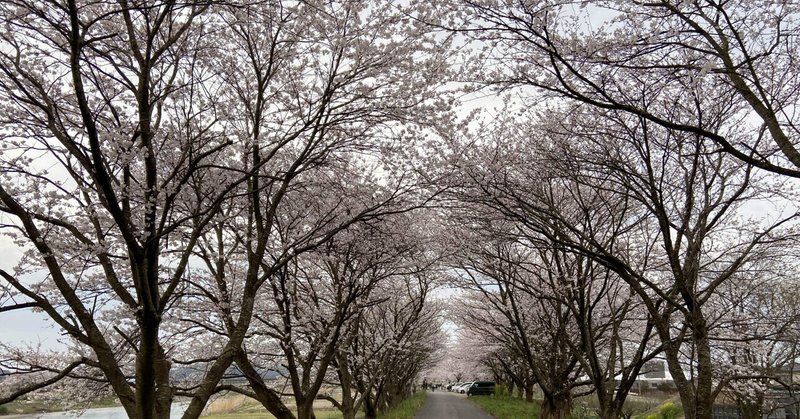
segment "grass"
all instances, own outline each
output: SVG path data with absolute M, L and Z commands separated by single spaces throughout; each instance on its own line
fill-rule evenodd
M 658 413 L 662 404 L 672 399 L 670 395 L 660 394 L 652 394 L 644 397 L 636 395 L 629 396 L 626 400 L 623 409 L 623 413 L 628 417 L 639 419 L 645 419 L 649 413 Z M 574 399 L 571 415 L 571 419 L 593 419 L 598 417 L 599 405 L 596 396 L 592 394 Z
M 646 414 L 635 416 L 635 418 L 640 419 L 675 419 L 682 416 L 683 412 L 682 406 L 679 402 L 674 404 L 672 401 L 668 401 L 663 404 L 653 409 Z
M 53 399 L 37 398 L 32 398 L 28 396 L 24 396 L 12 402 L 0 406 L 0 415 L 15 414 L 33 414 L 40 413 L 55 412 L 79 408 L 87 408 L 110 407 L 117 406 L 116 398 L 112 396 L 97 399 L 85 404 L 70 405 L 64 402 Z
M 424 404 L 426 399 L 426 391 L 419 391 L 398 404 L 388 411 L 378 417 L 381 419 L 412 419 Z
M 475 396 L 468 399 L 490 415 L 498 419 L 530 419 L 539 417 L 540 400 L 535 400 L 532 404 L 520 398 L 501 394 L 493 396 Z M 679 403 L 673 403 L 669 400 L 651 401 L 628 400 L 625 405 L 625 412 L 640 413 L 632 417 L 639 419 L 674 419 L 681 416 L 682 412 Z M 589 397 L 584 397 L 576 399 L 570 418 L 575 419 L 586 419 L 597 418 L 596 409 L 596 401 Z
M 208 419 L 271 419 L 275 417 L 265 411 L 264 407 L 254 400 L 238 396 L 231 396 L 219 399 L 210 406 L 211 413 L 203 418 Z M 425 403 L 425 392 L 418 392 L 402 402 L 384 414 L 380 415 L 380 419 L 412 419 Z M 0 415 L 12 413 L 37 413 L 47 411 L 46 407 L 52 407 L 52 403 L 23 401 L 0 406 Z M 342 413 L 325 401 L 320 401 L 315 403 L 315 408 L 314 412 L 317 419 L 342 419 Z M 94 407 L 114 404 L 103 401 L 97 403 Z M 363 417 L 363 413 L 356 417 Z
M 264 411 L 263 407 L 257 412 L 241 412 L 219 413 L 202 417 L 205 419 L 267 419 L 274 418 L 274 416 Z M 315 410 L 315 417 L 318 419 L 342 419 L 342 414 L 337 410 Z
M 275 417 L 268 413 L 263 406 L 251 400 L 241 403 L 238 407 L 226 411 L 213 413 L 202 417 L 205 419 L 271 419 Z M 342 415 L 340 411 L 330 406 L 323 406 L 319 407 L 315 407 L 314 412 L 317 419 L 341 419 Z
M 216 406 L 217 412 L 203 417 L 203 419 L 270 419 L 275 417 L 264 410 L 263 406 L 250 400 L 242 400 L 235 398 L 228 398 Z M 402 402 L 387 412 L 379 416 L 382 419 L 412 419 L 425 403 L 425 392 L 418 392 Z M 316 407 L 314 412 L 317 419 L 341 419 L 342 415 L 340 411 L 328 406 Z M 363 417 L 363 413 L 358 416 L 356 417 Z M 218 411 L 227 409 L 229 411 Z
M 473 396 L 468 399 L 473 402 L 490 415 L 498 419 L 510 419 L 533 418 L 537 418 L 539 414 L 539 404 L 536 402 L 530 403 L 522 399 L 508 396 L 499 395 L 495 396 Z

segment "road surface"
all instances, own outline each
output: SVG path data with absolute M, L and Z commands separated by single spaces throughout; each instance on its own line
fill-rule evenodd
M 493 419 L 488 415 L 470 402 L 466 400 L 466 396 L 450 393 L 444 390 L 432 392 L 427 392 L 427 399 L 421 411 L 416 415 L 415 419 L 446 419 L 450 418 L 463 419 Z

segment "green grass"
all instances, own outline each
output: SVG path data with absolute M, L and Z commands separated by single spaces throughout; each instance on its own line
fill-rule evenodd
M 267 412 L 263 406 L 259 405 L 249 405 L 232 412 L 211 414 L 203 417 L 203 419 L 272 419 L 275 417 Z M 341 412 L 333 408 L 327 408 L 323 409 L 315 409 L 314 414 L 317 419 L 341 419 L 342 415 Z
M 634 396 L 629 396 L 626 400 L 623 408 L 623 412 L 626 416 L 638 419 L 643 419 L 652 413 L 658 413 L 661 406 L 667 401 L 672 400 L 672 396 L 666 395 L 650 395 L 645 398 Z M 578 397 L 573 400 L 573 408 L 571 414 L 571 419 L 592 419 L 598 417 L 599 405 L 595 394 Z
M 15 414 L 31 414 L 53 412 L 68 410 L 72 408 L 87 408 L 110 407 L 117 406 L 116 397 L 110 396 L 94 400 L 86 403 L 75 405 L 68 405 L 62 401 L 43 399 L 33 399 L 28 396 L 24 396 L 12 402 L 0 406 L 0 415 Z
M 383 414 L 379 415 L 379 419 L 412 419 L 424 404 L 426 399 L 426 391 L 420 391 L 398 404 L 388 411 Z
M 206 416 L 203 416 L 203 419 L 271 419 L 275 417 L 267 412 L 262 408 L 260 412 L 238 412 L 214 414 Z M 341 419 L 342 415 L 339 411 L 327 410 L 315 410 L 315 417 L 318 419 Z
M 57 403 L 52 401 L 42 400 L 30 400 L 24 397 L 0 406 L 0 414 L 20 414 L 43 413 L 54 411 L 64 410 L 61 403 Z
M 473 396 L 468 399 L 476 404 L 483 410 L 495 418 L 500 419 L 522 419 L 537 418 L 539 414 L 539 404 L 536 402 L 531 403 L 519 398 L 504 396 Z
M 683 415 L 683 411 L 682 406 L 679 402 L 674 404 L 672 401 L 669 401 L 653 409 L 646 414 L 640 415 L 634 418 L 641 419 L 675 419 Z
M 222 411 L 203 416 L 203 419 L 273 419 L 274 417 L 259 403 L 253 399 L 243 398 L 234 395 L 234 399 L 224 399 L 218 406 Z M 315 402 L 314 412 L 317 419 L 341 419 L 343 414 L 326 402 L 318 401 L 319 403 Z M 287 403 L 287 407 L 296 414 L 293 404 Z M 241 400 L 236 399 L 237 397 L 241 398 Z

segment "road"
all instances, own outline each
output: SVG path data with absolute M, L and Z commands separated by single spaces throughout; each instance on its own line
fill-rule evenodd
M 466 419 L 493 419 L 488 415 L 470 402 L 466 400 L 466 396 L 451 393 L 441 390 L 427 393 L 427 400 L 421 411 L 416 415 L 415 419 L 445 419 L 449 418 Z

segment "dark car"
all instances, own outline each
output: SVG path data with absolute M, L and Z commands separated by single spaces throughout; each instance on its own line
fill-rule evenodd
M 466 391 L 467 396 L 477 395 L 493 395 L 495 391 L 495 382 L 489 381 L 475 381 Z

